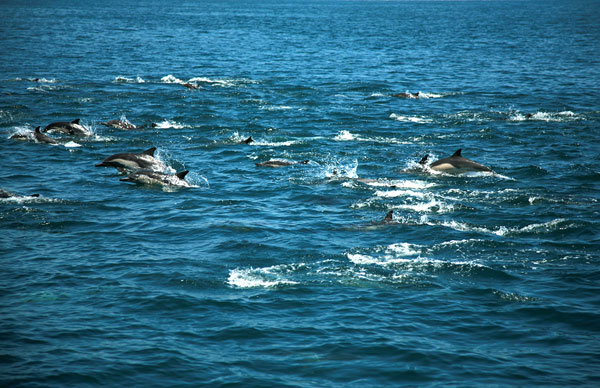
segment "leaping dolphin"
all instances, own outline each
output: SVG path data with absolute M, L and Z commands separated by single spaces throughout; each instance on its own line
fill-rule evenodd
M 187 170 L 174 174 L 166 174 L 148 170 L 141 170 L 130 174 L 125 178 L 120 178 L 121 181 L 145 184 L 156 184 L 168 186 L 174 186 L 189 187 L 189 183 L 184 180 L 189 171 Z
M 80 119 L 76 119 L 70 122 L 55 122 L 48 125 L 43 129 L 43 132 L 55 132 L 62 133 L 74 136 L 91 136 L 92 133 L 80 124 Z
M 55 145 L 59 144 L 56 140 L 40 132 L 40 126 L 38 126 L 34 131 L 34 136 L 35 140 L 39 143 L 45 143 Z
M 490 168 L 466 158 L 462 157 L 461 153 L 462 149 L 458 149 L 452 156 L 435 161 L 429 165 L 430 169 L 447 173 L 458 174 L 471 171 L 488 172 L 493 172 Z M 428 159 L 428 155 L 425 155 L 418 164 L 425 165 Z
M 120 153 L 110 156 L 100 163 L 95 165 L 98 167 L 114 167 L 121 172 L 127 171 L 146 170 L 159 170 L 165 167 L 163 163 L 154 157 L 156 147 L 153 147 L 141 153 Z

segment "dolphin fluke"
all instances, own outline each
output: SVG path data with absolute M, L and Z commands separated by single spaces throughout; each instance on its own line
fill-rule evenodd
M 428 159 L 429 155 L 427 153 L 419 162 L 419 164 L 424 165 L 425 165 Z

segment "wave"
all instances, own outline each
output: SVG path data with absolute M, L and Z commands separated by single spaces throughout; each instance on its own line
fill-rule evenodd
M 284 105 L 261 105 L 258 109 L 270 111 L 275 111 L 288 110 L 295 109 L 295 108 L 290 106 Z
M 163 121 L 155 123 L 154 128 L 163 129 L 177 129 L 192 128 L 189 126 L 187 126 L 172 120 L 163 120 Z
M 582 115 L 578 115 L 571 111 L 551 112 L 546 112 L 540 111 L 533 113 L 525 113 L 516 111 L 508 113 L 508 120 L 517 122 L 524 121 L 534 121 L 557 122 L 565 122 L 581 120 L 586 119 Z
M 260 268 L 237 269 L 230 270 L 227 283 L 230 287 L 239 288 L 273 288 L 281 286 L 299 284 L 295 281 L 287 279 L 288 274 L 293 271 L 296 266 L 292 265 L 277 265 L 275 266 Z
M 201 84 L 208 84 L 212 86 L 229 88 L 230 87 L 236 87 L 248 84 L 254 84 L 259 82 L 247 78 L 231 79 L 227 78 L 223 79 L 213 79 L 206 77 L 192 77 L 187 82 L 170 74 L 159 79 L 163 83 L 184 84 L 188 83 Z
M 208 83 L 212 86 L 225 87 L 235 87 L 244 85 L 249 84 L 256 84 L 259 82 L 254 80 L 246 78 L 235 78 L 213 79 L 205 77 L 192 77 L 188 82 L 204 83 Z
M 142 78 L 138 76 L 135 78 L 130 78 L 123 76 L 116 76 L 114 80 L 115 83 L 135 83 L 139 84 L 147 82 Z
M 252 146 L 260 146 L 281 147 L 286 147 L 302 143 L 301 140 L 274 141 L 270 141 L 263 139 L 257 138 L 259 139 L 253 139 L 253 141 L 247 145 Z M 246 140 L 249 136 L 242 135 L 236 131 L 228 138 L 230 143 L 238 144 Z
M 24 78 L 18 77 L 12 80 L 17 81 L 25 81 L 41 83 L 56 83 L 57 81 L 56 79 L 52 78 L 53 79 L 48 79 L 44 77 L 40 78 Z
M 435 121 L 433 119 L 422 116 L 408 116 L 400 115 L 393 113 L 389 116 L 389 117 L 394 120 L 403 122 L 422 123 L 431 123 Z
M 339 141 L 357 141 L 378 143 L 385 144 L 401 144 L 405 145 L 412 144 L 412 142 L 405 141 L 394 138 L 376 137 L 364 137 L 352 133 L 347 130 L 341 130 L 334 138 L 334 140 Z

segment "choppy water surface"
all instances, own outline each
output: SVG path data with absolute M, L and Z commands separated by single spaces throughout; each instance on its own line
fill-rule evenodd
M 596 1 L 381 1 L 152 1 L 130 4 L 109 0 L 98 2 L 1 2 L 0 7 L 0 187 L 17 195 L 0 200 L 0 384 L 13 387 L 116 386 L 287 386 L 291 387 L 386 386 L 595 386 L 600 378 L 600 237 L 600 108 L 600 4 Z M 189 169 L 188 188 L 130 184 L 116 169 L 94 167 L 112 153 L 145 151 L 153 146 L 166 174 Z M 443 174 L 417 164 L 425 153 L 433 160 L 448 156 L 461 147 L 464 156 L 490 167 L 495 173 Z M 35 127 L 78 118 L 94 134 L 85 138 L 51 133 L 60 145 L 39 144 L 31 137 Z M 125 131 L 100 124 L 116 118 L 145 128 Z M 309 163 L 272 168 L 255 165 L 270 160 Z M 393 98 L 393 94 L 419 91 L 417 99 Z M 393 220 L 381 222 L 391 209 Z

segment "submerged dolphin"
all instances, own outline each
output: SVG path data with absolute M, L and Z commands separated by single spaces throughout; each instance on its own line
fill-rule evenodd
M 139 129 L 142 127 L 138 127 L 126 121 L 118 120 L 108 120 L 110 121 L 99 123 L 102 125 L 113 128 L 126 130 L 135 129 Z
M 392 97 L 410 99 L 417 99 L 420 97 L 419 94 L 420 92 L 415 93 L 405 92 L 403 93 L 392 94 Z
M 428 166 L 433 170 L 455 174 L 472 171 L 487 172 L 493 172 L 491 169 L 485 166 L 466 158 L 462 157 L 461 153 L 462 149 L 458 149 L 452 156 L 438 160 Z M 419 163 L 425 165 L 429 155 L 425 155 Z
M 55 132 L 62 133 L 75 136 L 90 136 L 92 133 L 80 124 L 80 119 L 76 119 L 70 122 L 55 122 L 48 125 L 43 129 L 43 132 Z
M 19 132 L 12 135 L 8 138 L 10 139 L 22 141 L 26 141 L 31 140 L 33 133 L 28 131 L 29 132 Z
M 141 153 L 119 153 L 110 156 L 100 163 L 95 165 L 97 167 L 114 167 L 121 172 L 127 170 L 131 171 L 142 170 L 156 170 L 164 167 L 163 163 L 154 157 L 156 147 L 153 147 Z
M 166 174 L 148 170 L 141 170 L 130 174 L 125 178 L 120 178 L 121 181 L 145 184 L 157 184 L 169 186 L 176 186 L 189 187 L 189 183 L 184 180 L 189 171 L 187 170 L 174 174 Z
M 18 195 L 3 189 L 0 189 L 0 198 L 9 198 L 22 197 Z M 39 194 L 32 194 L 28 197 L 39 197 Z
M 41 143 L 45 143 L 55 145 L 59 144 L 56 140 L 40 132 L 40 126 L 38 126 L 34 131 L 34 137 L 37 142 Z
M 267 161 L 259 163 L 256 163 L 256 166 L 263 167 L 272 167 L 274 168 L 286 166 L 298 164 L 308 164 L 310 160 L 306 160 L 298 162 L 293 162 L 281 160 L 276 160 L 272 159 Z

